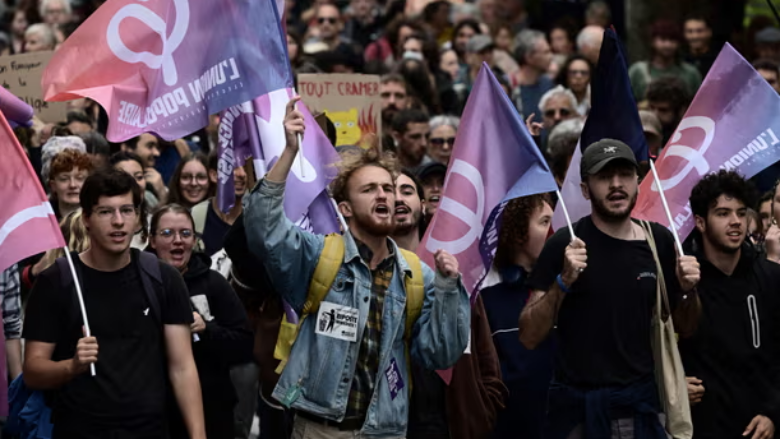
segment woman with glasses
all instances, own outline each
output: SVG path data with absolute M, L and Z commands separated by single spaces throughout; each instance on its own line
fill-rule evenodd
M 433 117 L 430 121 L 429 154 L 434 160 L 443 164 L 448 165 L 453 148 L 457 131 L 460 123 L 460 119 L 454 116 L 445 115 Z
M 230 375 L 230 367 L 252 356 L 253 336 L 249 330 L 246 313 L 235 292 L 219 273 L 210 269 L 211 261 L 205 254 L 193 252 L 197 239 L 194 229 L 194 222 L 189 210 L 181 205 L 169 204 L 156 211 L 152 218 L 151 227 L 150 251 L 175 268 L 181 273 L 188 288 L 193 311 L 194 322 L 191 327 L 193 335 L 193 354 L 198 370 L 201 386 L 207 437 L 219 439 L 233 439 L 233 412 L 237 399 Z M 188 437 L 177 410 L 173 410 L 170 422 L 172 439 Z
M 215 189 L 209 178 L 208 169 L 208 162 L 206 156 L 200 153 L 196 153 L 188 156 L 182 159 L 175 170 L 169 184 L 169 203 L 179 204 L 189 209 L 208 198 L 214 193 Z
M 583 55 L 572 55 L 564 64 L 559 75 L 559 84 L 572 91 L 577 100 L 577 110 L 581 116 L 587 116 L 590 109 L 590 84 L 593 68 L 590 62 Z

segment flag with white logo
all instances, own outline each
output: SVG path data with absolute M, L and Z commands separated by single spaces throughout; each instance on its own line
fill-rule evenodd
M 146 132 L 154 132 L 168 141 L 185 136 L 207 125 L 209 115 L 275 90 L 292 86 L 292 74 L 286 51 L 286 38 L 281 26 L 275 0 L 231 0 L 209 1 L 181 0 L 145 0 L 141 3 L 130 0 L 112 0 L 105 3 L 74 32 L 54 55 L 42 79 L 46 101 L 61 101 L 88 97 L 100 103 L 109 114 L 108 140 L 120 142 Z
M 746 178 L 751 178 L 780 159 L 780 97 L 758 73 L 729 43 L 722 50 L 681 122 L 656 162 L 656 166 L 674 222 L 681 239 L 685 239 L 694 227 L 694 220 L 689 201 L 691 190 L 705 174 L 722 170 L 735 170 Z M 641 183 L 637 204 L 633 213 L 635 217 L 658 222 L 667 226 L 668 222 L 654 179 L 648 178 Z
M 581 187 L 580 164 L 584 148 L 604 138 L 619 140 L 628 145 L 634 152 L 637 162 L 645 161 L 648 157 L 648 148 L 631 87 L 624 49 L 613 29 L 605 30 L 599 59 L 591 85 L 592 106 L 578 145 L 571 160 L 561 191 L 562 197 L 567 207 L 572 221 L 575 222 L 591 213 L 591 203 L 582 196 Z M 560 202 L 554 211 L 553 226 L 555 230 L 568 226 Z
M 536 194 L 556 191 L 557 185 L 546 162 L 513 105 L 488 66 L 484 62 L 463 113 L 445 180 L 444 194 L 437 211 L 419 247 L 418 254 L 429 266 L 435 267 L 434 254 L 439 249 L 447 251 L 458 259 L 464 285 L 474 300 L 481 284 L 492 264 L 498 242 L 501 211 L 510 199 Z

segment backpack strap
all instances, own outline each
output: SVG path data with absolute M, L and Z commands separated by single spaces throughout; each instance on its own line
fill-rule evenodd
M 417 255 L 409 251 L 403 249 L 399 249 L 402 255 L 411 269 L 411 275 L 407 275 L 405 281 L 407 301 L 406 302 L 406 324 L 404 337 L 407 342 L 411 340 L 413 327 L 421 314 L 425 294 L 424 281 L 421 261 Z
M 162 323 L 162 309 L 159 295 L 155 286 L 155 282 L 159 287 L 163 284 L 160 266 L 160 262 L 156 256 L 150 253 L 133 250 L 138 252 L 139 255 L 138 259 L 139 273 L 143 288 L 145 294 L 149 303 L 151 310 L 153 316 L 158 323 Z
M 303 307 L 303 312 L 304 316 L 311 314 L 317 311 L 321 302 L 325 298 L 337 276 L 339 269 L 344 262 L 345 250 L 345 245 L 343 237 L 338 234 L 330 234 L 325 237 L 324 248 L 319 258 L 316 268 L 315 268 L 306 301 Z

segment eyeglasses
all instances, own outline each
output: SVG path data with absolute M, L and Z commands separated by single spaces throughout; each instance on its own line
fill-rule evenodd
M 113 218 L 117 211 L 120 213 L 121 217 L 128 219 L 134 218 L 137 214 L 137 208 L 132 205 L 123 205 L 118 208 L 106 207 L 99 207 L 94 210 L 95 213 L 100 220 L 107 221 Z
M 547 110 L 544 112 L 544 116 L 550 118 L 556 117 L 556 113 L 559 113 L 561 117 L 568 117 L 571 113 L 572 112 L 568 109 L 564 108 L 559 108 L 561 109 L 553 109 Z
M 455 140 L 454 136 L 449 138 L 430 138 L 430 143 L 435 146 L 443 146 L 445 143 L 450 145 L 454 145 Z
M 185 183 L 189 183 L 193 181 L 193 180 L 202 183 L 204 183 L 208 181 L 208 176 L 205 174 L 198 174 L 194 175 L 190 174 L 185 174 L 187 175 L 182 175 L 180 178 L 181 182 Z
M 589 76 L 590 72 L 587 70 L 569 70 L 568 73 L 569 75 L 574 76 Z
M 317 21 L 319 24 L 323 24 L 326 22 L 328 22 L 330 24 L 336 24 L 338 21 L 338 19 L 334 17 L 321 17 L 317 19 Z
M 174 237 L 178 235 L 182 241 L 188 241 L 194 239 L 195 235 L 193 230 L 189 229 L 174 230 L 167 228 L 159 230 L 156 234 L 163 240 L 166 241 L 170 241 L 174 239 Z

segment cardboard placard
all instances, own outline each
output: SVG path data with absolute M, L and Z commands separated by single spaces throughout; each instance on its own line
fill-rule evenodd
M 33 108 L 36 116 L 44 122 L 53 123 L 65 121 L 67 112 L 66 102 L 48 102 L 44 101 L 41 81 L 43 73 L 53 54 L 53 51 L 46 51 L 0 57 L 0 84 Z
M 380 77 L 376 75 L 348 74 L 301 74 L 298 78 L 298 92 L 307 106 L 313 114 L 324 112 L 337 129 L 337 141 L 335 146 L 348 145 L 359 145 L 367 148 L 381 136 L 381 100 L 379 92 Z M 373 142 L 368 140 L 368 136 L 373 137 Z

